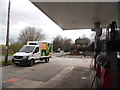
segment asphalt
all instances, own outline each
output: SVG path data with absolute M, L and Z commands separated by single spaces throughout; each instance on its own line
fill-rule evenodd
M 71 72 L 66 78 L 66 80 L 65 78 L 62 82 L 57 88 L 90 88 L 90 72 L 89 68 L 77 67 L 75 67 Z
M 91 83 L 93 80 L 95 74 L 89 67 L 89 63 L 90 65 L 91 58 L 84 58 L 86 57 L 80 58 L 82 57 L 77 58 L 61 57 L 58 58 L 54 57 L 53 57 L 51 62 L 47 63 L 39 63 L 34 66 L 30 67 L 22 67 L 8 66 L 7 69 L 3 67 L 3 81 L 2 86 L 4 89 L 9 88 L 9 89 L 18 88 L 30 88 L 34 89 L 41 88 L 46 88 L 51 89 L 58 90 L 62 88 L 66 88 L 70 89 L 75 88 L 91 88 Z M 95 85 L 94 85 L 95 88 L 99 87 Z
M 52 65 L 49 65 L 43 68 L 37 69 L 32 69 L 34 68 L 30 69 L 27 69 L 25 70 L 14 74 L 14 76 L 18 78 L 22 78 L 36 81 L 40 81 L 45 82 L 52 78 L 53 77 L 59 72 L 63 69 L 63 67 L 54 65 L 50 66 Z M 47 70 L 47 72 L 44 71 Z

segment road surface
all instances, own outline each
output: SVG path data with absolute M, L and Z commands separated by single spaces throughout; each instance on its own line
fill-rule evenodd
M 81 57 L 74 58 L 66 56 L 67 57 L 57 57 L 53 56 L 50 61 L 51 62 L 47 63 L 41 61 L 36 63 L 34 66 L 30 67 L 22 67 L 13 65 L 4 67 L 2 67 L 2 77 L 3 87 L 15 88 L 34 88 L 39 87 L 41 88 L 46 87 L 50 88 L 49 87 L 53 88 L 57 86 L 58 83 L 68 75 L 70 74 L 70 71 L 75 70 L 73 73 L 73 75 L 77 75 L 74 77 L 78 77 L 80 73 L 76 73 L 75 71 L 83 70 L 82 71 L 82 72 L 85 71 L 87 72 L 88 71 L 91 60 L 91 58 Z M 9 80 L 14 79 L 14 77 L 16 81 L 13 80 L 13 82 Z M 85 67 L 81 69 L 80 67 Z M 61 84 L 63 86 L 59 86 L 61 87 L 65 86 Z M 72 77 L 74 76 L 70 76 L 70 78 Z M 75 80 L 70 79 L 73 81 Z M 25 84 L 26 82 L 27 84 L 27 85 Z M 77 67 L 76 69 L 74 68 Z M 90 74 L 85 74 L 88 75 Z M 32 87 L 31 86 L 32 83 Z

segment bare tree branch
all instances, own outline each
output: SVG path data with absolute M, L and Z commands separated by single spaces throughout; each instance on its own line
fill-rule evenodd
M 42 30 L 40 29 L 41 30 L 36 30 L 36 28 L 32 27 L 28 27 L 24 29 L 20 34 L 18 38 L 18 39 L 21 43 L 26 44 L 28 40 L 29 41 L 40 41 L 45 39 L 45 34 L 42 34 Z

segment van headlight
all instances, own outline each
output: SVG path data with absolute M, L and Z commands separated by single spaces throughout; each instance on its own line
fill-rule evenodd
M 26 60 L 30 57 L 28 56 L 24 56 L 23 59 Z

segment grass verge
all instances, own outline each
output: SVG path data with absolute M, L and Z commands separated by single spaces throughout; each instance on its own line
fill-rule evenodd
M 5 66 L 12 65 L 12 63 L 13 65 L 12 60 L 8 60 L 8 61 L 7 65 L 5 65 L 5 61 L 0 61 L 0 66 Z
M 0 54 L 1 58 L 2 57 L 6 56 L 4 54 Z M 8 54 L 8 56 L 13 56 L 13 54 Z

